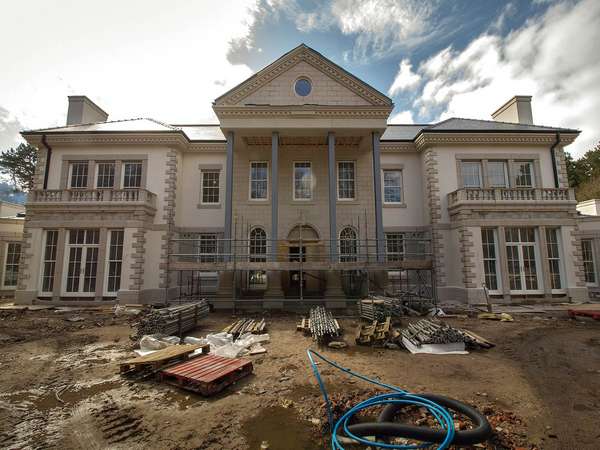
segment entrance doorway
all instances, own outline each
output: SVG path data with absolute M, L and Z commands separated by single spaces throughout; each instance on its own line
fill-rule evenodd
M 539 258 L 538 247 L 536 237 L 536 230 L 533 228 L 507 228 L 505 232 L 507 257 L 509 280 L 511 294 L 538 294 L 543 292 L 540 281 L 539 272 Z

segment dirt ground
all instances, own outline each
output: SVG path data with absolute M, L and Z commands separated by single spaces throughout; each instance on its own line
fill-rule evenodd
M 117 362 L 131 356 L 130 328 L 123 318 L 116 319 L 108 312 L 60 312 L 50 311 L 0 311 L 0 448 L 44 448 L 259 449 L 262 441 L 269 441 L 270 449 L 307 450 L 328 448 L 323 403 L 307 360 L 306 349 L 313 346 L 311 339 L 294 330 L 299 316 L 266 316 L 271 342 L 265 345 L 269 353 L 251 357 L 255 372 L 215 397 L 205 398 L 155 381 L 135 382 L 119 377 Z M 341 319 L 348 348 L 337 350 L 325 348 L 323 354 L 359 372 L 416 392 L 440 393 L 474 405 L 487 415 L 495 430 L 495 438 L 483 448 L 600 449 L 600 322 L 568 319 L 564 313 L 516 316 L 514 322 L 497 322 L 474 319 L 447 319 L 451 324 L 467 328 L 498 344 L 494 349 L 474 351 L 467 355 L 412 355 L 405 351 L 355 346 L 353 342 L 357 319 Z M 320 368 L 333 397 L 350 405 L 370 387 L 322 364 Z M 192 335 L 197 336 L 220 330 L 235 319 L 231 314 L 211 314 Z

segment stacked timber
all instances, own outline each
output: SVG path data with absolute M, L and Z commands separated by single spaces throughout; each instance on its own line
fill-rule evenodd
M 405 305 L 400 298 L 377 295 L 370 295 L 369 298 L 361 300 L 358 304 L 360 317 L 361 317 L 370 321 L 380 321 L 389 316 L 394 317 L 401 317 L 407 315 L 419 315 L 419 313 L 413 309 Z
M 384 321 L 374 321 L 368 325 L 359 325 L 355 341 L 360 345 L 382 345 L 390 339 L 391 331 L 391 317 L 388 316 Z
M 180 335 L 196 328 L 200 320 L 208 315 L 209 311 L 209 306 L 205 299 L 198 302 L 191 303 L 158 309 L 151 310 L 140 318 L 138 322 L 132 325 L 136 330 L 135 337 L 140 338 L 145 335 L 161 334 L 164 335 Z
M 425 344 L 439 344 L 462 343 L 472 346 L 478 345 L 471 335 L 440 321 L 423 319 L 413 324 L 409 324 L 401 333 L 403 337 L 413 344 L 417 346 Z
M 244 333 L 261 334 L 266 330 L 266 322 L 264 318 L 260 320 L 251 319 L 247 318 L 242 318 L 231 324 L 223 329 L 223 333 L 224 332 L 231 334 L 236 338 Z

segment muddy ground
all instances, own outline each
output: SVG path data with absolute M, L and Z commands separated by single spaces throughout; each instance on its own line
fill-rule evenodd
M 321 397 L 304 353 L 313 341 L 295 330 L 298 315 L 266 317 L 271 338 L 267 354 L 253 356 L 254 373 L 213 398 L 204 398 L 155 381 L 133 382 L 118 376 L 118 361 L 131 356 L 130 328 L 124 318 L 115 319 L 109 312 L 60 312 L 50 311 L 0 311 L 0 448 L 259 449 L 262 441 L 269 441 L 270 449 L 307 450 L 328 448 Z M 323 349 L 323 353 L 345 366 L 415 392 L 438 392 L 472 404 L 487 414 L 495 430 L 495 437 L 485 448 L 600 449 L 600 322 L 568 319 L 562 312 L 553 316 L 515 316 L 515 322 L 496 322 L 473 319 L 447 319 L 450 323 L 467 328 L 498 344 L 494 349 L 472 352 L 468 355 L 412 355 L 404 351 L 358 347 L 353 342 L 356 319 L 341 319 L 349 347 L 341 350 Z M 328 387 L 338 401 L 352 403 L 370 387 L 320 364 Z M 199 336 L 221 329 L 234 320 L 231 314 L 211 314 L 192 335 Z M 77 315 L 84 320 L 67 321 Z

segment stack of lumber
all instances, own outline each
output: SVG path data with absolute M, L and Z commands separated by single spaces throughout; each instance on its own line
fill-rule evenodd
M 377 295 L 370 295 L 369 297 L 358 302 L 359 316 L 367 320 L 373 321 L 376 320 L 385 320 L 386 316 L 397 317 L 401 317 L 407 315 L 420 315 L 420 313 L 404 304 L 400 298 Z
M 463 343 L 468 347 L 475 348 L 481 347 L 486 348 L 491 348 L 494 344 L 467 330 L 456 328 L 438 320 L 430 320 L 424 319 L 409 325 L 401 331 L 401 336 L 414 345 L 419 346 L 426 344 L 440 344 Z
M 389 316 L 382 321 L 374 321 L 368 325 L 359 325 L 356 338 L 356 343 L 362 345 L 382 345 L 390 339 L 391 325 L 391 318 Z
M 140 338 L 145 335 L 161 334 L 164 335 L 176 335 L 181 336 L 185 333 L 196 328 L 200 320 L 208 315 L 209 311 L 209 306 L 205 299 L 198 302 L 190 303 L 164 308 L 152 310 L 140 317 L 139 321 L 132 325 L 136 330 L 135 337 Z
M 231 334 L 236 338 L 244 333 L 261 334 L 266 330 L 266 322 L 264 318 L 260 320 L 251 319 L 247 318 L 243 318 L 234 322 L 228 326 L 223 329 L 223 333 L 224 332 Z
M 303 318 L 300 324 L 297 325 L 297 329 L 304 332 L 312 335 L 313 339 L 319 343 L 325 343 L 336 337 L 340 336 L 341 328 L 337 320 L 333 318 L 332 314 L 323 307 L 318 305 L 317 307 L 310 309 L 309 319 Z

